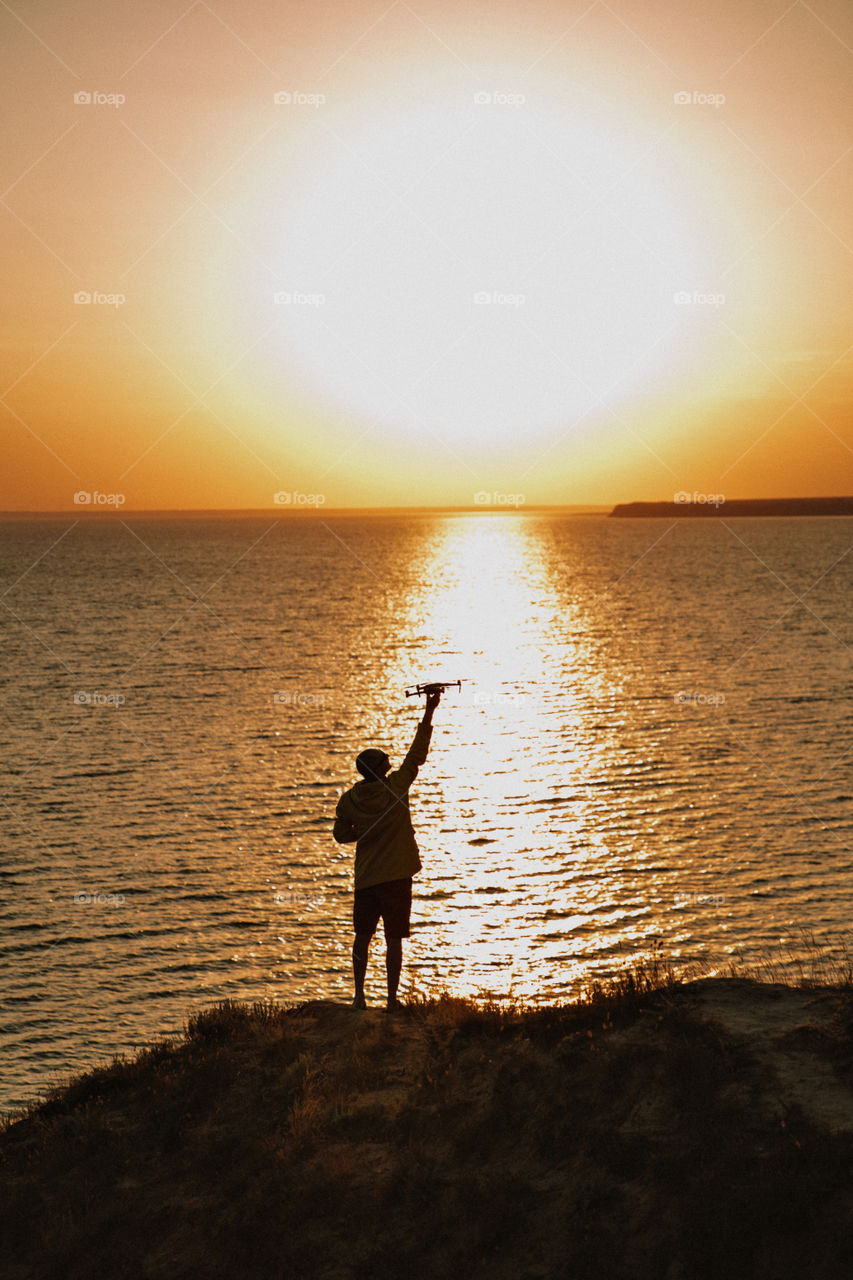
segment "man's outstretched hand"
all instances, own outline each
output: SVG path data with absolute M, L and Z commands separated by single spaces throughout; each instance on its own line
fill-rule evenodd
M 426 706 L 423 718 L 423 721 L 428 724 L 432 722 L 432 716 L 435 709 L 439 704 L 441 697 L 441 690 L 435 690 L 427 693 L 426 698 Z

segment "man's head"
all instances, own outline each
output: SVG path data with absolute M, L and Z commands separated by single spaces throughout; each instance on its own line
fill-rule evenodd
M 359 754 L 355 762 L 357 770 L 366 781 L 381 781 L 389 771 L 391 762 L 387 754 L 377 748 L 368 748 Z

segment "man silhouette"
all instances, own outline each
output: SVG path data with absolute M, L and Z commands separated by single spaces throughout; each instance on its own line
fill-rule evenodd
M 426 708 L 410 748 L 401 766 L 391 772 L 389 756 L 374 747 L 361 752 L 354 764 L 363 778 L 338 800 L 333 835 L 338 843 L 356 842 L 353 919 L 355 937 L 352 952 L 355 993 L 353 1008 L 365 1009 L 364 985 L 370 941 L 381 917 L 386 941 L 387 1007 L 390 1012 L 402 1008 L 396 997 L 402 965 L 402 939 L 409 936 L 413 877 L 421 868 L 409 807 L 408 792 L 427 756 L 431 737 L 433 712 L 440 702 L 440 690 L 427 693 Z

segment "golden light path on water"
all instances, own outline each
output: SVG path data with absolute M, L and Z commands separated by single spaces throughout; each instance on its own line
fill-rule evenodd
M 305 820 L 272 883 L 303 895 L 330 890 L 324 902 L 281 919 L 271 993 L 284 997 L 347 993 L 353 849 L 330 845 L 327 817 L 342 789 L 351 785 L 353 755 L 366 744 L 380 745 L 398 764 L 412 737 L 420 708 L 401 693 L 417 680 L 462 678 L 462 689 L 448 691 L 438 710 L 430 755 L 411 792 L 412 810 L 422 857 L 402 990 L 510 993 L 537 1004 L 569 997 L 661 952 L 680 971 L 728 972 L 745 948 L 753 957 L 807 928 L 825 930 L 837 917 L 826 902 L 845 883 L 844 818 L 831 816 L 848 794 L 825 766 L 846 714 L 831 650 L 814 651 L 815 619 L 807 614 L 758 653 L 756 644 L 780 605 L 776 579 L 747 595 L 732 550 L 741 546 L 725 529 L 686 525 L 662 541 L 660 531 L 599 518 L 564 520 L 520 513 L 416 520 L 399 536 L 395 522 L 333 526 L 359 571 L 303 627 L 301 645 L 343 628 L 333 668 L 319 645 L 333 718 L 318 708 L 309 737 L 287 738 L 298 769 L 289 791 Z M 779 781 L 791 767 L 791 750 L 779 726 L 793 716 L 807 739 L 793 768 L 814 768 L 820 787 L 799 813 Z M 814 528 L 798 557 L 826 557 L 844 532 Z M 772 563 L 787 546 L 784 530 L 745 529 Z M 839 629 L 844 588 L 830 582 L 822 605 Z M 806 652 L 816 669 L 806 696 L 791 675 Z M 381 974 L 381 933 L 374 945 L 371 973 Z M 323 757 L 296 747 L 312 738 Z M 817 756 L 809 743 L 815 731 L 824 735 Z M 317 782 L 318 761 L 326 758 L 325 781 Z M 836 864 L 825 850 L 839 844 Z
M 648 921 L 626 926 L 617 877 L 607 871 L 611 858 L 602 835 L 590 824 L 580 796 L 588 780 L 606 767 L 595 740 L 578 732 L 581 697 L 589 698 L 596 680 L 608 680 L 594 662 L 598 644 L 577 604 L 567 605 L 549 574 L 535 523 L 499 516 L 448 522 L 404 624 L 420 651 L 427 637 L 429 649 L 417 678 L 463 679 L 462 692 L 448 691 L 436 715 L 432 751 L 411 796 L 424 868 L 416 883 L 416 922 L 409 954 L 412 971 L 449 965 L 445 978 L 452 989 L 531 997 L 544 989 L 575 984 L 588 968 L 588 956 L 612 945 L 622 948 L 648 933 Z M 401 661 L 387 673 L 391 687 L 411 682 L 412 672 Z

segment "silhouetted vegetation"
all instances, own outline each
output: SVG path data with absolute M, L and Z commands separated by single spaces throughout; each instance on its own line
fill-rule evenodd
M 401 1016 L 316 1002 L 297 1008 L 227 1002 L 191 1016 L 184 1036 L 82 1076 L 7 1124 L 0 1140 L 0 1225 L 5 1243 L 4 1276 L 45 1280 L 276 1277 L 498 1277 L 606 1277 L 610 1280 L 794 1279 L 853 1275 L 853 1131 L 825 1129 L 781 1091 L 761 1054 L 703 1013 L 700 994 L 710 983 L 681 983 L 657 967 L 626 975 L 571 1005 L 537 1009 L 453 998 L 414 1001 Z M 853 1059 L 853 997 L 848 986 L 822 992 L 832 1009 L 822 1026 L 795 1029 L 805 1051 L 815 1052 L 844 1092 Z M 731 998 L 749 1001 L 757 983 L 722 979 Z

